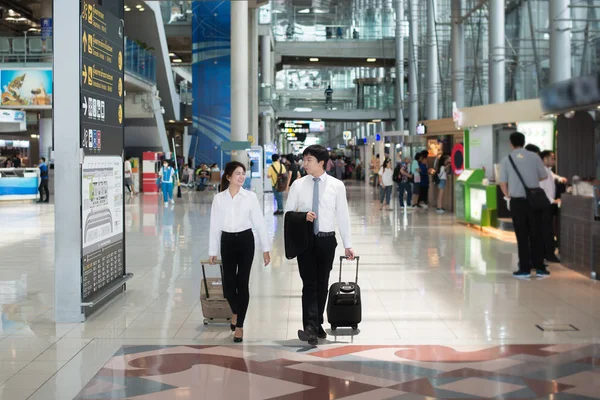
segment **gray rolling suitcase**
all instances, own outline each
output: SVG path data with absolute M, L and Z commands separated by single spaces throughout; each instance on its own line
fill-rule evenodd
M 220 278 L 207 278 L 206 276 L 205 265 L 211 265 L 208 260 L 201 261 L 203 278 L 201 284 L 201 291 L 200 298 L 201 306 L 204 318 L 203 324 L 208 326 L 208 323 L 216 320 L 227 321 L 231 319 L 232 312 L 224 294 L 223 279 L 223 268 L 221 260 L 218 260 L 217 263 L 220 267 Z

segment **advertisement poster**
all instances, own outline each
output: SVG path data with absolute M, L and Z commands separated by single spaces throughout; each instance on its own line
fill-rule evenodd
M 53 90 L 52 75 L 51 69 L 21 69 L 17 70 L 9 69 L 2 69 L 0 72 L 0 85 L 2 89 L 1 99 L 0 101 L 2 106 L 11 107 L 31 107 L 52 106 L 52 94 Z
M 94 157 L 85 157 L 82 168 L 82 195 L 83 285 L 83 295 L 84 299 L 117 277 L 123 275 L 123 222 L 123 166 L 121 156 L 96 156 Z

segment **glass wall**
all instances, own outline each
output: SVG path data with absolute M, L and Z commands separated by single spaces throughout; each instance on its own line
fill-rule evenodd
M 154 84 L 156 83 L 156 58 L 151 51 L 143 48 L 137 43 L 125 37 L 125 71 L 141 79 Z

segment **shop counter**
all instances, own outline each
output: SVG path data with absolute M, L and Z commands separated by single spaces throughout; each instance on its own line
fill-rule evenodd
M 496 228 L 497 224 L 497 185 L 483 185 L 483 180 L 485 177 L 485 172 L 481 169 L 465 170 L 459 177 L 455 185 L 455 212 L 456 218 L 460 221 L 485 227 L 491 226 Z
M 563 265 L 586 276 L 590 276 L 596 279 L 600 279 L 599 273 L 600 267 L 600 220 L 595 218 L 596 202 L 593 197 L 585 196 L 576 196 L 568 194 L 563 194 L 561 198 L 560 225 L 560 256 Z
M 36 200 L 38 196 L 39 178 L 39 169 L 35 168 L 4 168 L 0 170 L 0 201 L 13 200 Z

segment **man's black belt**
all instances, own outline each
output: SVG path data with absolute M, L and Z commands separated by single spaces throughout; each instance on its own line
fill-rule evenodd
M 335 236 L 335 232 L 319 232 L 314 236 L 322 238 L 323 237 L 330 237 Z

